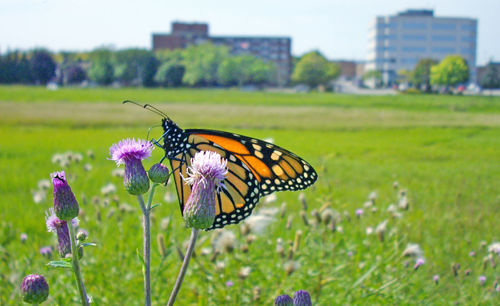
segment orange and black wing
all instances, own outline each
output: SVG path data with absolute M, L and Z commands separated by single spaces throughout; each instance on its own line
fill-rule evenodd
M 276 191 L 290 190 L 291 191 L 304 189 L 312 185 L 317 180 L 317 174 L 311 165 L 295 154 L 287 150 L 268 142 L 253 138 L 236 134 L 221 131 L 205 130 L 186 130 L 189 134 L 199 136 L 209 141 L 214 145 L 217 145 L 226 151 L 232 154 L 228 161 L 233 161 L 238 160 L 247 165 L 259 183 L 260 189 L 260 196 L 264 196 Z
M 220 131 L 206 130 L 185 130 L 188 135 L 188 147 L 186 152 L 177 155 L 175 159 L 171 159 L 171 166 L 174 172 L 175 182 L 182 212 L 185 203 L 191 191 L 190 186 L 184 183 L 181 174 L 185 177 L 187 169 L 190 165 L 191 159 L 198 151 L 215 151 L 227 160 L 228 172 L 225 182 L 226 189 L 221 189 L 216 200 L 216 216 L 213 226 L 207 230 L 223 227 L 228 224 L 235 224 L 249 216 L 260 198 L 275 191 L 304 189 L 313 184 L 317 178 L 317 174 L 308 163 L 296 155 L 273 144 L 260 140 L 240 135 Z
M 188 138 L 188 147 L 187 151 L 176 156 L 176 159 L 170 160 L 180 205 L 182 214 L 184 206 L 191 192 L 191 187 L 183 181 L 182 177 L 187 177 L 187 169 L 191 164 L 191 160 L 197 152 L 204 151 L 213 151 L 219 153 L 221 157 L 227 160 L 228 173 L 224 182 L 226 188 L 221 188 L 216 198 L 216 215 L 213 226 L 208 229 L 221 228 L 229 224 L 236 224 L 245 218 L 249 216 L 259 200 L 260 194 L 260 188 L 259 183 L 248 166 L 235 157 L 233 153 L 224 149 L 211 141 L 195 134 L 191 134 Z

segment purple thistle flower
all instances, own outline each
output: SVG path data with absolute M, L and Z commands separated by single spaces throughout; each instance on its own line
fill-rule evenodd
M 44 246 L 46 247 L 41 247 L 39 250 L 40 254 L 45 257 L 50 258 L 51 258 L 52 254 L 52 247 L 50 246 Z
M 68 221 L 78 216 L 79 210 L 79 206 L 74 194 L 71 189 L 66 180 L 64 171 L 59 172 L 55 172 L 50 175 L 52 182 L 53 186 L 54 208 L 55 213 L 58 218 L 65 221 Z
M 480 275 L 478 279 L 479 281 L 481 286 L 483 286 L 485 284 L 486 280 L 486 276 L 482 275 L 481 276 Z
M 22 233 L 20 236 L 20 239 L 22 243 L 26 242 L 27 238 L 28 240 L 28 235 L 26 233 Z
M 161 183 L 166 183 L 169 176 L 169 168 L 164 165 L 160 163 L 157 163 L 152 166 L 148 172 L 149 177 L 152 182 L 163 184 Z
M 226 287 L 231 287 L 235 284 L 231 281 L 228 281 L 224 284 L 226 284 Z
M 293 300 L 293 305 L 296 306 L 312 306 L 311 298 L 309 293 L 307 291 L 303 290 L 298 290 L 300 291 L 295 292 Z
M 469 254 L 470 257 L 473 257 L 477 254 L 473 251 L 470 251 Z
M 414 266 L 414 270 L 416 270 L 421 266 L 424 264 L 425 264 L 425 260 L 422 258 L 418 258 L 416 261 L 415 265 Z
M 150 142 L 144 140 L 126 139 L 110 146 L 110 150 L 111 160 L 115 161 L 117 165 L 125 164 L 124 183 L 125 188 L 131 195 L 139 195 L 149 191 L 149 179 L 143 166 L 141 161 L 144 159 L 149 158 L 154 147 Z
M 66 221 L 59 219 L 55 214 L 53 209 L 49 209 L 49 212 L 46 212 L 46 225 L 49 232 L 53 232 L 57 234 L 58 242 L 58 249 L 61 257 L 65 257 L 66 255 L 71 253 L 71 242 L 70 238 L 69 229 Z M 77 226 L 79 222 L 77 218 L 73 218 L 71 221 L 73 226 Z
M 359 208 L 360 209 L 356 209 L 355 214 L 359 219 L 363 214 L 363 210 Z
M 213 224 L 215 216 L 215 197 L 220 188 L 225 188 L 223 182 L 227 173 L 227 161 L 221 158 L 218 153 L 210 151 L 202 151 L 195 154 L 194 158 L 191 159 L 191 165 L 187 171 L 188 177 L 183 179 L 192 187 L 191 193 L 188 198 L 183 212 L 183 216 L 187 226 L 199 229 L 204 229 L 209 228 Z
M 292 306 L 295 304 L 290 296 L 285 294 L 286 295 L 281 295 L 275 298 L 274 305 L 281 306 Z
M 35 274 L 31 274 L 26 276 L 23 280 L 20 288 L 23 299 L 23 301 L 32 304 L 38 304 L 44 302 L 47 298 L 49 294 L 49 288 L 48 284 L 43 276 Z
M 433 276 L 433 280 L 437 285 L 438 283 L 440 278 L 439 275 L 438 276 L 437 274 Z

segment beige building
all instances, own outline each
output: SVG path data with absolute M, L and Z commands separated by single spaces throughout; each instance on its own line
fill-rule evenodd
M 470 78 L 471 82 L 476 82 L 477 19 L 452 17 L 435 17 L 433 10 L 408 10 L 392 16 L 379 16 L 371 23 L 369 34 L 369 48 L 365 71 L 376 70 L 381 71 L 384 85 L 391 85 L 396 81 L 398 71 L 414 69 L 419 60 L 425 58 L 431 58 L 439 61 L 449 54 L 459 54 L 467 61 L 471 73 Z

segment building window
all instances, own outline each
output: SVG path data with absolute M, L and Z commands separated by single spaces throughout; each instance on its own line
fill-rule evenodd
M 476 27 L 475 24 L 464 24 L 461 26 L 461 30 L 466 31 L 476 31 Z
M 397 48 L 395 46 L 391 46 L 389 47 L 377 47 L 376 50 L 378 52 L 384 52 L 388 51 L 389 52 L 393 52 L 397 51 Z
M 461 39 L 462 42 L 475 42 L 475 37 L 473 36 L 462 36 Z
M 402 35 L 402 39 L 408 41 L 425 41 L 427 39 L 426 36 L 427 35 L 410 35 L 406 34 L 408 35 Z
M 427 29 L 427 24 L 423 23 L 403 23 L 402 26 L 403 29 L 408 30 L 423 30 Z
M 469 54 L 473 54 L 475 52 L 475 48 L 465 47 L 463 48 L 461 48 L 461 52 L 462 54 L 466 53 Z
M 432 29 L 435 30 L 456 30 L 456 24 L 446 23 L 433 23 L 432 25 Z
M 416 58 L 403 58 L 400 60 L 401 64 L 409 65 L 413 65 L 418 63 L 418 59 Z
M 403 47 L 400 49 L 404 52 L 410 52 L 421 53 L 426 52 L 426 48 L 424 47 L 414 47 L 406 46 L 408 47 Z
M 435 48 L 431 48 L 431 52 L 436 53 L 440 53 L 449 54 L 456 53 L 456 49 L 452 47 L 433 47 Z
M 455 42 L 456 40 L 456 36 L 450 35 L 432 35 L 432 41 L 439 42 Z

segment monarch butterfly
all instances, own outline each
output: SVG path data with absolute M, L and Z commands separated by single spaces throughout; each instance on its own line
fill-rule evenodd
M 213 225 L 208 230 L 224 227 L 229 224 L 236 224 L 249 216 L 260 198 L 276 191 L 291 191 L 304 189 L 312 185 L 317 179 L 317 173 L 309 163 L 293 153 L 269 142 L 237 134 L 221 131 L 201 129 L 189 129 L 183 130 L 164 113 L 149 104 L 141 105 L 131 101 L 124 101 L 124 103 L 134 103 L 162 116 L 163 135 L 157 140 L 151 140 L 157 145 L 163 148 L 165 152 L 164 159 L 169 158 L 179 201 L 181 214 L 191 191 L 191 187 L 183 182 L 182 176 L 187 177 L 187 169 L 191 164 L 191 159 L 199 151 L 213 151 L 219 153 L 227 162 L 228 173 L 224 182 L 226 187 L 217 194 L 216 203 L 216 215 Z M 159 143 L 162 138 L 163 144 Z

